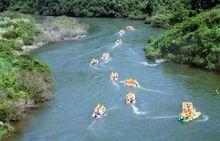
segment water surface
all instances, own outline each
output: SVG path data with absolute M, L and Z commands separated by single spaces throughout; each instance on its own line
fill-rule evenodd
M 159 141 L 163 140 L 176 141 L 184 141 L 188 140 L 195 141 L 218 141 L 220 137 L 220 95 L 216 94 L 216 89 L 220 87 L 220 77 L 214 74 L 191 68 L 187 66 L 176 65 L 168 62 L 156 64 L 145 59 L 143 49 L 149 38 L 161 36 L 163 32 L 161 29 L 151 27 L 140 22 L 120 19 L 92 19 L 81 19 L 81 21 L 90 25 L 88 36 L 76 41 L 70 41 L 51 43 L 45 48 L 39 49 L 33 53 L 43 60 L 53 69 L 54 89 L 55 94 L 54 99 L 45 105 L 42 109 L 34 111 L 29 115 L 25 121 L 22 121 L 17 124 L 17 131 L 13 137 L 9 140 L 20 141 L 78 141 Z M 202 112 L 203 116 L 197 120 L 187 124 L 178 123 L 176 115 L 181 111 L 181 103 L 184 101 L 192 101 L 198 110 Z M 125 87 L 119 82 L 112 83 L 109 79 L 111 71 L 119 72 L 120 81 L 132 76 L 139 81 L 141 87 L 134 90 Z M 107 109 L 107 115 L 100 120 L 94 121 L 91 116 L 94 107 L 97 103 L 101 103 L 105 105 Z M 122 38 L 124 43 L 118 47 L 114 47 L 114 41 L 119 38 L 118 31 L 128 25 L 133 25 L 136 29 L 135 31 L 126 33 Z M 133 106 L 126 105 L 124 100 L 125 94 L 130 91 L 136 92 L 137 104 Z M 108 63 L 101 61 L 100 56 L 105 51 L 111 52 L 111 58 Z M 101 64 L 95 68 L 88 65 L 92 58 L 99 58 Z

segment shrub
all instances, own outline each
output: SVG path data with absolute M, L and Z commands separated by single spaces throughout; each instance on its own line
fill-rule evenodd
M 219 27 L 220 19 L 220 8 L 215 8 L 210 11 L 203 12 L 187 21 L 183 21 L 183 22 L 172 27 L 159 39 L 152 41 L 146 48 L 146 54 L 148 58 L 153 58 L 164 57 L 172 60 L 179 63 L 185 63 L 193 65 L 204 69 L 211 70 L 219 70 L 217 66 L 219 66 L 219 62 L 220 58 L 219 54 L 220 46 L 219 37 L 220 39 L 220 25 Z
M 6 101 L 4 103 L 0 103 L 0 117 L 1 121 L 8 122 L 14 120 L 16 120 L 16 116 L 17 116 L 15 111 L 12 106 L 12 104 Z

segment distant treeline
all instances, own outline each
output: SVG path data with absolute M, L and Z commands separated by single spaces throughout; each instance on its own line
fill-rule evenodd
M 211 8 L 217 4 L 219 0 L 9 0 L 11 1 L 5 0 L 0 0 L 0 11 L 8 10 L 19 11 L 25 13 L 29 13 L 43 15 L 57 16 L 64 15 L 80 17 L 127 17 L 137 19 L 142 19 L 151 24 L 157 26 L 166 27 L 182 21 L 188 16 L 193 16 L 198 13 L 205 9 Z

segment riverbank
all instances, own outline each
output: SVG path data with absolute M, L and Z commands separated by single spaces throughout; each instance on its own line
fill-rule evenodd
M 169 28 L 162 38 L 156 39 L 147 46 L 145 50 L 146 52 L 146 56 L 150 59 L 154 59 L 163 57 L 177 63 L 186 64 L 209 71 L 220 71 L 219 62 L 220 58 L 219 51 L 219 43 L 215 40 L 218 38 L 219 24 L 218 14 L 214 15 L 220 11 L 211 9 L 218 9 L 218 0 L 212 0 L 214 1 L 206 0 L 202 1 L 192 0 L 187 1 L 181 0 L 168 1 L 158 0 L 141 0 L 127 1 L 121 0 L 117 1 L 111 0 L 107 1 L 103 0 L 92 0 L 89 2 L 81 0 L 68 2 L 66 1 L 58 1 L 50 2 L 50 6 L 47 5 L 48 1 L 40 2 L 35 2 L 34 0 L 26 1 L 15 0 L 15 1 L 3 3 L 0 11 L 6 10 L 19 11 L 25 13 L 54 16 L 65 15 L 77 17 L 101 17 L 126 18 L 138 20 L 142 20 L 146 23 L 156 27 Z M 204 16 L 210 16 L 208 18 Z
M 205 11 L 187 20 L 175 25 L 170 28 L 161 38 L 149 40 L 149 44 L 145 48 L 147 58 L 152 59 L 157 59 L 164 58 L 175 62 L 181 64 L 188 64 L 194 67 L 200 68 L 205 70 L 212 71 L 220 72 L 220 41 L 219 43 L 220 35 L 219 33 L 220 29 L 220 8 L 217 7 L 210 10 Z
M 207 140 L 218 141 L 219 137 L 220 109 L 220 96 L 216 93 L 216 89 L 220 86 L 220 75 L 215 74 L 188 67 L 184 65 L 177 65 L 171 62 L 163 63 L 156 63 L 146 60 L 143 50 L 146 44 L 146 39 L 159 37 L 164 34 L 164 30 L 147 25 L 142 22 L 124 19 L 96 18 L 81 18 L 80 21 L 90 25 L 89 36 L 76 41 L 67 41 L 48 44 L 46 48 L 40 48 L 33 53 L 46 62 L 53 70 L 54 88 L 55 98 L 39 110 L 32 112 L 25 121 L 16 124 L 17 130 L 7 141 L 28 141 L 32 140 L 43 141 L 69 141 L 73 140 L 88 141 L 95 141 L 99 140 L 112 141 L 119 139 L 123 141 L 143 141 L 147 140 L 154 141 L 158 141 L 166 139 L 170 141 L 175 141 L 179 139 L 182 141 L 187 140 L 195 141 L 200 140 Z M 177 121 L 178 115 L 181 111 L 181 103 L 184 101 L 192 101 L 197 110 L 202 112 L 203 115 L 198 119 L 188 124 L 183 124 Z M 97 103 L 104 104 L 107 109 L 106 114 L 101 120 L 93 120 L 91 117 L 93 109 Z M 136 31 L 128 31 L 121 37 L 124 42 L 120 45 L 114 48 L 114 43 L 119 37 L 118 31 L 128 25 L 133 25 Z M 121 82 L 130 77 L 139 81 L 140 86 L 133 90 L 124 86 Z M 131 91 L 135 92 L 137 102 L 134 106 L 130 106 L 125 103 L 125 95 Z M 115 82 L 108 81 L 111 73 L 116 71 L 119 75 L 119 80 Z M 101 56 L 106 51 L 110 53 L 110 57 L 109 62 L 102 61 Z M 94 67 L 89 65 L 92 58 L 97 58 L 100 64 Z
M 73 1 L 66 1 L 62 0 L 58 1 L 50 1 L 48 5 L 48 0 L 44 1 L 39 1 L 31 0 L 27 1 L 19 0 L 13 0 L 15 1 L 0 2 L 1 6 L 0 11 L 8 10 L 17 11 L 24 13 L 49 16 L 58 16 L 65 15 L 73 17 L 99 17 L 120 18 L 124 18 L 144 20 L 145 22 L 154 26 L 166 28 L 174 25 L 183 21 L 187 19 L 187 17 L 192 17 L 196 15 L 206 9 L 210 9 L 220 2 L 217 0 L 203 0 L 205 1 L 189 0 L 188 1 L 180 0 L 167 1 L 161 0 L 131 0 L 133 1 L 125 0 L 117 0 L 119 1 L 111 0 L 108 1 L 104 0 L 92 0 L 89 2 L 83 0 Z
M 89 26 L 81 24 L 74 18 L 60 17 L 52 18 L 54 17 L 48 17 L 40 22 L 36 22 L 36 20 L 31 16 L 25 15 L 18 13 L 10 12 L 0 13 L 0 48 L 0 95 L 0 139 L 2 139 L 8 132 L 13 131 L 13 126 L 12 128 L 11 123 L 21 120 L 24 116 L 27 111 L 35 107 L 39 103 L 45 102 L 51 99 L 53 95 L 53 88 L 52 83 L 53 83 L 51 75 L 52 71 L 45 63 L 38 59 L 33 57 L 28 52 L 34 49 L 41 47 L 47 43 L 52 42 L 64 40 L 77 39 L 81 37 L 86 35 L 88 27 Z

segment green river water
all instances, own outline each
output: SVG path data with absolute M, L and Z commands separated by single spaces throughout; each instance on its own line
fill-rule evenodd
M 147 43 L 147 39 L 162 36 L 163 30 L 158 28 L 153 28 L 141 22 L 122 19 L 94 19 L 80 19 L 81 21 L 90 25 L 90 29 L 87 36 L 75 41 L 66 41 L 47 44 L 47 47 L 36 50 L 33 53 L 44 61 L 53 69 L 54 89 L 55 96 L 51 101 L 44 105 L 39 110 L 35 110 L 23 121 L 16 124 L 16 132 L 8 139 L 11 141 L 166 141 L 184 141 L 188 140 L 193 141 L 218 141 L 220 138 L 220 95 L 217 94 L 216 89 L 220 87 L 220 76 L 215 74 L 181 65 L 177 65 L 169 62 L 160 63 L 156 63 L 146 60 L 143 49 Z M 186 124 L 181 123 L 177 120 L 177 116 L 181 111 L 181 103 L 184 101 L 192 101 L 197 110 L 202 112 L 203 116 L 198 119 Z M 94 120 L 90 117 L 97 102 L 105 105 L 107 109 L 106 115 L 102 119 Z M 121 37 L 124 41 L 122 45 L 115 47 L 114 43 L 119 37 L 118 31 L 128 25 L 133 25 L 137 30 L 127 32 Z M 140 87 L 133 90 L 124 86 L 120 82 L 130 76 L 138 80 Z M 125 104 L 125 94 L 130 91 L 135 92 L 137 103 L 133 106 Z M 100 57 L 104 51 L 111 52 L 111 57 L 108 63 L 101 61 Z M 112 71 L 119 72 L 119 81 L 117 82 L 110 82 L 109 77 Z M 101 64 L 96 67 L 92 67 L 89 65 L 91 58 L 99 58 Z

